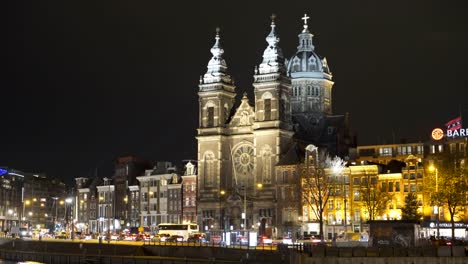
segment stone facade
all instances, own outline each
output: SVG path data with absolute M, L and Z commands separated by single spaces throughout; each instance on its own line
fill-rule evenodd
M 299 185 L 299 177 L 291 172 L 290 178 L 277 173 L 284 170 L 276 167 L 289 151 L 296 146 L 296 141 L 313 143 L 325 148 L 334 155 L 345 151 L 338 150 L 342 140 L 336 140 L 344 123 L 344 116 L 332 116 L 332 77 L 327 62 L 316 54 L 312 42 L 313 35 L 308 31 L 307 16 L 304 16 L 304 29 L 299 35 L 299 44 L 296 54 L 289 60 L 284 59 L 273 18 L 270 32 L 266 38 L 267 46 L 263 54 L 263 60 L 254 70 L 253 92 L 255 97 L 252 104 L 246 94 L 242 97 L 239 107 L 235 108 L 236 87 L 227 70 L 227 64 L 222 56 L 224 52 L 220 43 L 220 36 L 218 31 L 211 52 L 213 56 L 208 64 L 206 74 L 200 78 L 199 91 L 198 168 L 198 187 L 197 208 L 198 222 L 204 231 L 229 230 L 254 230 L 269 236 L 288 236 L 292 226 L 297 224 L 297 217 L 301 215 L 300 195 L 295 191 Z M 281 202 L 278 197 L 284 198 Z

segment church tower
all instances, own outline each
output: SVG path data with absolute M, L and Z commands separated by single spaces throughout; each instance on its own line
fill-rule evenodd
M 227 66 L 225 61 L 222 57 L 224 51 L 220 44 L 219 28 L 217 28 L 215 43 L 211 49 L 212 57 L 208 64 L 206 74 L 200 79 L 199 90 L 199 126 L 201 129 L 199 134 L 206 134 L 217 133 L 219 132 L 218 128 L 224 127 L 234 102 L 235 92 L 235 87 L 231 78 L 227 73 Z
M 320 133 L 322 131 L 317 132 L 318 127 L 328 116 L 332 115 L 332 85 L 333 87 L 332 75 L 328 67 L 326 58 L 321 59 L 316 53 L 313 43 L 313 35 L 309 32 L 307 23 L 308 15 L 303 16 L 304 23 L 302 32 L 298 35 L 299 39 L 299 44 L 295 55 L 287 62 L 288 72 L 292 82 L 292 92 L 291 101 L 293 121 L 295 124 L 295 129 L 299 138 L 310 138 L 314 134 Z
M 291 79 L 292 87 L 291 105 L 292 119 L 295 135 L 295 140 L 303 145 L 312 144 L 326 150 L 331 156 L 335 155 L 345 158 L 348 154 L 348 149 L 355 144 L 349 131 L 349 114 L 336 114 L 332 113 L 332 89 L 334 84 L 327 60 L 317 55 L 313 41 L 313 35 L 309 31 L 307 21 L 310 18 L 306 14 L 303 18 L 304 22 L 302 32 L 298 35 L 299 43 L 296 53 L 292 57 L 287 63 L 287 69 L 288 75 Z
M 269 34 L 266 38 L 268 45 L 263 54 L 263 60 L 257 69 L 255 69 L 254 79 L 255 109 L 255 116 L 254 133 L 257 164 L 256 177 L 256 181 L 265 185 L 271 184 L 274 171 L 274 166 L 278 161 L 284 150 L 288 148 L 293 136 L 290 107 L 290 94 L 291 84 L 290 80 L 286 75 L 286 68 L 284 64 L 284 59 L 282 51 L 278 44 L 280 39 L 276 31 L 275 16 L 272 15 L 271 30 Z
M 227 65 L 222 56 L 224 51 L 220 43 L 219 27 L 216 33 L 214 46 L 211 49 L 212 57 L 208 64 L 206 73 L 200 80 L 198 96 L 199 96 L 199 115 L 198 144 L 198 172 L 199 170 L 198 184 L 200 191 L 198 195 L 202 199 L 212 200 L 219 192 L 222 172 L 224 168 L 223 158 L 221 154 L 222 145 L 222 140 L 224 136 L 228 118 L 235 99 L 235 86 L 230 76 L 227 72 Z

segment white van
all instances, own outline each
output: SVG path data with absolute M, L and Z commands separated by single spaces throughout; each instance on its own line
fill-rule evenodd
M 10 231 L 10 235 L 13 237 L 17 237 L 21 238 L 26 237 L 31 237 L 33 233 L 26 228 L 20 227 L 11 227 Z

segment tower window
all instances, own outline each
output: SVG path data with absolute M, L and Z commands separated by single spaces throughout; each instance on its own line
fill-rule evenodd
M 207 127 L 213 127 L 214 125 L 214 107 L 208 107 L 207 110 Z
M 311 96 L 312 94 L 311 86 L 308 86 L 307 89 L 307 96 Z
M 264 118 L 265 122 L 267 120 L 271 120 L 271 99 L 265 99 L 264 102 Z

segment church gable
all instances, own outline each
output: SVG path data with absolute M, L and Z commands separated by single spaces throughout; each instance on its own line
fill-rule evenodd
M 254 109 L 249 103 L 246 94 L 244 94 L 241 104 L 240 104 L 230 122 L 229 126 L 232 127 L 243 127 L 250 126 L 254 123 L 255 115 Z

